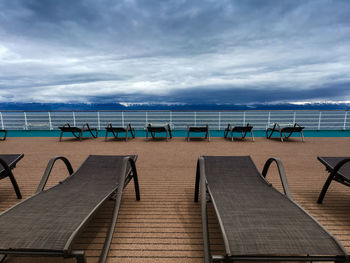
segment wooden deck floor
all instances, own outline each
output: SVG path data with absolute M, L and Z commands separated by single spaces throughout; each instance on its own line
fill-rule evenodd
M 196 162 L 199 155 L 251 155 L 260 170 L 267 158 L 273 156 L 282 158 L 294 199 L 321 222 L 329 231 L 337 237 L 350 253 L 350 188 L 336 183 L 332 184 L 322 206 L 315 203 L 327 175 L 322 165 L 316 160 L 316 156 L 350 156 L 350 138 L 307 138 L 304 144 L 297 139 L 284 143 L 257 137 L 256 142 L 246 141 L 229 142 L 221 138 L 213 138 L 212 142 L 200 141 L 187 142 L 182 138 L 176 138 L 169 142 L 162 141 L 146 142 L 142 137 L 128 142 L 116 141 L 104 142 L 102 138 L 85 140 L 80 142 L 67 139 L 59 144 L 57 138 L 8 138 L 8 140 L 0 143 L 0 153 L 24 153 L 24 158 L 19 163 L 14 173 L 25 198 L 33 194 L 50 158 L 59 155 L 69 157 L 75 170 L 89 154 L 135 154 L 139 156 L 137 163 L 141 195 L 141 201 L 136 202 L 132 184 L 127 187 L 124 195 L 112 246 L 109 255 L 108 262 L 203 262 L 203 253 L 200 209 L 199 204 L 193 202 L 193 196 Z M 112 203 L 107 203 L 99 212 L 76 243 L 75 248 L 85 250 L 89 263 L 97 262 L 110 217 Z M 0 180 L 0 213 L 18 202 L 8 179 Z M 222 251 L 222 241 L 214 213 L 210 212 L 210 230 L 214 252 Z M 43 259 L 37 258 L 33 259 L 9 257 L 5 262 L 75 262 L 70 260 L 49 258 Z M 49 182 L 51 186 L 67 175 L 63 165 L 58 164 Z M 273 168 L 267 178 L 279 187 L 280 183 L 276 172 Z

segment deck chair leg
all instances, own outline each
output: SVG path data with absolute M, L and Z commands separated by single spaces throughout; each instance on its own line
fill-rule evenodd
M 10 179 L 14 189 L 16 193 L 18 199 L 22 199 L 22 196 L 18 185 L 15 178 L 12 173 L 11 171 L 9 175 L 8 175 Z
M 251 132 L 252 139 L 253 143 L 255 140 L 254 135 L 252 130 Z
M 82 137 L 83 135 L 82 131 L 80 132 L 79 133 L 79 140 L 82 141 Z
M 61 142 L 63 134 L 63 131 L 61 131 L 60 135 L 59 142 Z
M 231 139 L 232 143 L 234 139 L 233 135 L 233 131 L 231 129 Z
M 206 190 L 206 183 L 203 177 L 201 175 L 200 178 L 200 194 L 201 198 L 202 224 L 203 235 L 204 255 L 204 261 L 205 263 L 209 263 L 211 260 L 209 242 L 208 220 L 207 209 Z
M 140 200 L 140 196 L 139 187 L 138 178 L 135 162 L 132 160 L 130 160 L 130 163 L 132 170 L 133 175 L 132 176 L 134 180 L 134 185 L 136 197 L 137 202 L 138 201 Z
M 7 254 L 0 254 L 0 263 L 3 263 L 5 259 L 7 256 Z
M 333 174 L 331 174 L 327 179 L 320 193 L 319 197 L 317 201 L 318 204 L 322 204 L 324 197 L 333 179 Z
M 166 141 L 168 141 L 169 140 L 168 135 L 168 129 L 166 132 Z
M 108 134 L 108 131 L 106 129 L 105 142 L 107 141 Z
M 283 136 L 281 130 L 280 132 L 280 139 L 282 143 L 283 141 Z
M 74 251 L 73 254 L 76 259 L 76 262 L 79 263 L 86 263 L 85 254 L 84 256 L 84 251 Z
M 303 131 L 301 131 L 301 134 L 302 142 L 306 141 L 304 139 Z

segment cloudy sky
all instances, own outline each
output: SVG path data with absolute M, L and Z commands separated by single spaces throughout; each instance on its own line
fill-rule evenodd
M 350 0 L 332 0 L 272 0 L 241 1 L 215 0 L 142 0 L 0 0 L 0 102 L 57 102 L 74 103 L 78 102 L 97 103 L 125 102 L 182 103 L 267 103 L 293 101 L 338 101 L 350 100 Z

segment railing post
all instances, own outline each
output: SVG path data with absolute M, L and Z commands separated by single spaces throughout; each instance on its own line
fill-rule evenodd
M 269 127 L 270 123 L 270 118 L 271 112 L 268 112 L 268 119 L 266 127 L 266 129 Z
M 0 116 L 2 129 L 6 129 L 4 127 L 3 117 L 2 112 L 0 112 Z
M 318 130 L 320 130 L 321 126 L 321 120 L 322 112 L 320 112 L 319 115 L 318 126 Z
M 24 114 L 25 126 L 25 130 L 28 130 L 28 126 L 26 113 L 25 111 Z
M 97 112 L 97 116 L 98 126 L 98 130 L 101 130 L 100 119 L 100 112 Z
M 218 126 L 218 130 L 220 130 L 221 124 L 221 112 L 219 112 L 219 117 Z
M 246 114 L 245 110 L 243 113 L 243 126 L 245 126 Z
M 296 122 L 296 112 L 294 110 L 293 123 L 294 125 Z
M 49 125 L 49 129 L 52 130 L 53 129 L 52 126 L 51 115 L 49 111 L 48 113 Z
M 196 128 L 196 112 L 194 112 L 194 125 Z
M 148 124 L 148 113 L 146 110 L 145 115 L 145 121 L 146 119 L 145 128 Z
M 72 112 L 73 118 L 73 126 L 77 126 L 76 125 L 75 112 L 74 111 Z
M 122 127 L 124 127 L 124 111 L 120 112 L 122 113 Z
M 347 114 L 347 111 L 345 111 L 344 122 L 343 130 L 346 130 Z

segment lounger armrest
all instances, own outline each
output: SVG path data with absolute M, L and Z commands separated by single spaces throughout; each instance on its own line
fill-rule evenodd
M 68 159 L 62 156 L 59 156 L 52 158 L 49 162 L 43 175 L 39 185 L 36 191 L 36 194 L 42 192 L 44 189 L 46 185 L 48 179 L 50 175 L 52 169 L 54 165 L 57 160 L 62 160 L 65 164 L 69 173 L 69 175 L 72 175 L 73 173 L 73 169 Z
M 269 158 L 266 162 L 263 169 L 262 174 L 263 177 L 266 178 L 267 173 L 272 162 L 275 162 L 277 166 L 279 173 L 279 174 L 284 191 L 285 195 L 290 199 L 292 200 L 292 196 L 289 188 L 288 183 L 283 165 L 280 159 L 278 158 Z

